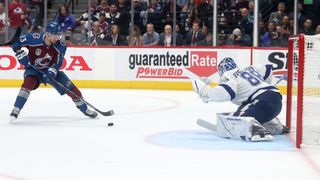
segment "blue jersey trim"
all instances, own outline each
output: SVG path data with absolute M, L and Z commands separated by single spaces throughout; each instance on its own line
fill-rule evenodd
M 265 75 L 263 79 L 266 80 L 270 75 L 272 69 L 272 65 L 266 65 L 266 71 Z
M 235 93 L 231 87 L 225 84 L 220 84 L 219 86 L 223 87 L 228 93 L 230 96 L 232 101 L 235 97 Z

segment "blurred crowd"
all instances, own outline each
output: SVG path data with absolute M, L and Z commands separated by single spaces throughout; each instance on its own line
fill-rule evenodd
M 212 46 L 213 38 L 217 38 L 217 46 L 252 46 L 253 42 L 253 12 L 255 4 L 253 0 L 218 0 L 218 26 L 216 35 L 212 34 L 213 20 L 213 9 L 211 0 L 176 0 L 176 20 L 177 24 L 173 27 L 173 19 L 174 13 L 173 0 L 92 0 L 91 6 L 80 15 L 76 16 L 71 13 L 67 3 L 60 5 L 56 14 L 52 19 L 60 24 L 68 42 L 74 44 L 124 46 Z M 287 47 L 288 37 L 293 34 L 293 0 L 260 0 L 260 12 L 258 17 L 259 23 L 258 29 L 259 33 L 259 46 L 264 47 Z M 4 3 L 0 3 L 0 34 L 5 32 L 6 26 L 23 27 L 24 32 L 38 31 L 42 31 L 44 4 L 44 0 L 12 0 L 8 7 L 9 20 L 5 22 Z M 320 2 L 314 1 L 310 4 L 305 4 L 303 1 L 298 4 L 298 33 L 303 33 L 307 35 L 320 34 L 320 24 L 319 20 L 320 16 Z M 48 8 L 51 9 L 55 1 L 48 1 Z M 131 25 L 131 14 L 135 15 L 133 16 L 134 25 Z M 131 1 L 133 4 L 133 13 L 131 9 Z

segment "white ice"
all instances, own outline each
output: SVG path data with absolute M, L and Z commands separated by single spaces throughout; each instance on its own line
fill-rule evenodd
M 40 88 L 33 92 L 17 120 L 13 124 L 9 124 L 9 116 L 19 88 L 0 88 L 0 180 L 7 180 L 211 180 L 215 179 L 220 180 L 282 180 L 286 179 L 295 180 L 320 180 L 320 149 L 310 149 L 296 150 L 289 136 L 283 137 L 288 140 L 276 138 L 274 142 L 255 144 L 234 140 L 228 140 L 217 138 L 214 133 L 197 126 L 195 122 L 199 117 L 214 122 L 216 112 L 234 111 L 236 107 L 228 103 L 214 103 L 204 104 L 192 91 L 159 91 L 137 90 L 81 89 L 86 100 L 101 110 L 114 109 L 116 114 L 111 117 L 105 117 L 99 116 L 99 119 L 90 119 L 81 114 L 75 107 L 69 97 L 58 95 L 53 88 Z M 107 127 L 108 122 L 114 122 L 114 127 Z M 284 120 L 284 109 L 280 116 Z M 284 143 L 286 146 L 277 146 Z

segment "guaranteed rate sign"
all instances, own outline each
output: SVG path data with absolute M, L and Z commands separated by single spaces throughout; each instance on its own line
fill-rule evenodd
M 188 79 L 189 77 L 185 76 L 183 72 L 188 70 L 198 76 L 210 76 L 217 72 L 217 51 L 189 51 L 187 50 L 182 53 L 172 54 L 168 51 L 164 53 L 160 53 L 152 54 L 151 53 L 145 54 L 144 53 L 138 54 L 130 54 L 128 59 L 129 65 L 129 69 L 135 71 L 135 78 L 140 79 L 152 78 L 177 79 Z

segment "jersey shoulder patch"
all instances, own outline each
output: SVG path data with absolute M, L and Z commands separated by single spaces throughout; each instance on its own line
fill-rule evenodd
M 33 33 L 32 36 L 34 39 L 40 39 L 41 37 L 42 36 L 38 33 Z

